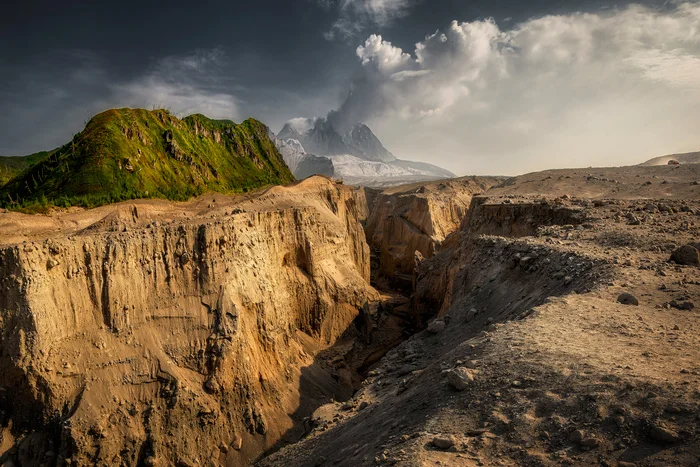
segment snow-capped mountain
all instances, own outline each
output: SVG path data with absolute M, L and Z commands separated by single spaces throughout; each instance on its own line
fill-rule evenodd
M 294 173 L 300 162 L 306 155 L 304 148 L 298 140 L 290 138 L 288 139 L 282 139 L 276 138 L 275 142 L 278 149 L 289 169 Z
M 313 172 L 325 168 L 329 168 L 326 164 L 331 163 L 332 173 L 349 183 L 367 185 L 381 185 L 456 177 L 451 172 L 427 163 L 407 161 L 398 159 L 389 151 L 382 144 L 367 125 L 358 123 L 347 131 L 339 131 L 326 119 L 320 118 L 316 119 L 296 118 L 287 122 L 278 134 L 276 139 L 279 149 L 288 165 L 297 178 L 302 178 L 300 167 L 304 174 L 322 173 L 328 176 L 328 172 Z
M 388 162 L 396 159 L 392 153 L 387 150 L 369 128 L 364 124 L 359 123 L 355 125 L 346 132 L 339 131 L 327 120 L 322 118 L 316 119 L 309 119 L 297 118 L 287 122 L 278 135 L 281 140 L 296 139 L 301 143 L 308 153 L 325 156 L 350 154 L 364 160 Z
M 317 174 L 329 176 L 334 176 L 334 166 L 330 159 L 309 154 L 307 154 L 301 143 L 296 139 L 292 138 L 282 139 L 279 136 L 272 138 L 276 145 L 286 164 L 297 179 L 302 179 Z

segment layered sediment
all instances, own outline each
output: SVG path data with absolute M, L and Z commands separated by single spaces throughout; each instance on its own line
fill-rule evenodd
M 344 389 L 329 374 L 313 368 L 313 356 L 330 345 L 353 322 L 360 308 L 379 297 L 369 285 L 369 252 L 360 222 L 363 210 L 355 200 L 356 191 L 317 176 L 292 187 L 275 187 L 264 194 L 200 217 L 164 223 L 153 221 L 127 229 L 85 229 L 72 235 L 7 245 L 0 249 L 0 370 L 4 376 L 2 384 L 2 446 L 10 446 L 3 457 L 22 465 L 56 464 L 203 465 L 211 460 L 246 465 L 286 436 L 295 436 L 295 426 L 303 415 L 299 390 L 302 377 L 317 388 L 317 398 L 330 397 Z
M 472 196 L 483 192 L 498 182 L 498 179 L 486 177 L 464 177 L 464 178 L 421 184 L 408 185 L 387 189 L 377 195 L 366 226 L 368 242 L 377 254 L 377 271 L 379 276 L 386 278 L 394 285 L 406 289 L 410 289 L 411 279 L 416 262 L 433 256 L 447 236 L 458 228 L 470 205 Z

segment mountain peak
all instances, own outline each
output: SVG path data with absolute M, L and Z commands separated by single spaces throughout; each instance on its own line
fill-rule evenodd
M 320 118 L 316 119 L 296 118 L 287 122 L 277 136 L 282 140 L 293 139 L 298 140 L 309 153 L 325 156 L 350 155 L 369 161 L 376 161 L 387 162 L 397 159 L 382 144 L 369 127 L 362 123 L 358 123 L 346 132 L 338 130 L 328 119 Z

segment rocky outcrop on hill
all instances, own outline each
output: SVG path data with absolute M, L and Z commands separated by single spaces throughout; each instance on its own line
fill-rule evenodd
M 331 344 L 353 321 L 361 308 L 379 297 L 369 285 L 369 252 L 359 220 L 363 215 L 354 190 L 317 176 L 292 187 L 276 187 L 216 215 L 162 224 L 157 221 L 119 232 L 88 229 L 73 235 L 3 246 L 0 250 L 0 368 L 3 375 L 0 391 L 0 445 L 8 447 L 0 459 L 19 465 L 205 465 L 211 462 L 246 465 L 284 438 L 291 441 L 301 434 L 299 422 L 314 405 L 307 397 L 338 397 L 344 390 L 330 374 L 313 363 L 314 355 Z M 300 395 L 302 385 L 315 388 Z
M 467 177 L 445 181 L 423 184 L 405 185 L 385 190 L 376 196 L 373 209 L 367 222 L 366 229 L 368 241 L 378 255 L 378 271 L 380 275 L 391 279 L 396 284 L 410 287 L 411 280 L 416 261 L 416 251 L 420 255 L 419 259 L 432 257 L 448 235 L 457 229 L 467 212 L 473 195 L 478 193 L 482 193 L 498 182 L 498 179 L 486 177 Z

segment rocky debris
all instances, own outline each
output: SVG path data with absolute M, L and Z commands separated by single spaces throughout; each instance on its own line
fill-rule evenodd
M 631 305 L 636 306 L 640 305 L 638 300 L 635 296 L 630 293 L 625 292 L 620 294 L 617 298 L 617 302 L 622 304 L 625 305 Z
M 641 225 L 642 223 L 642 219 L 638 218 L 638 217 L 631 213 L 626 213 L 626 217 L 628 221 L 628 225 Z
M 674 308 L 679 310 L 692 311 L 695 307 L 694 303 L 689 301 L 677 300 L 673 300 L 664 304 L 663 307 L 666 308 Z
M 681 265 L 696 266 L 700 266 L 700 253 L 696 247 L 692 245 L 684 245 L 677 249 L 671 254 L 670 261 L 674 262 Z
M 450 387 L 458 391 L 463 391 L 467 389 L 474 380 L 475 375 L 476 371 L 469 369 L 465 367 L 458 367 L 448 371 L 447 374 L 447 381 Z

